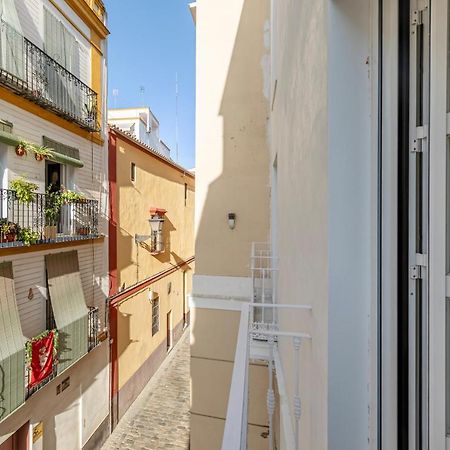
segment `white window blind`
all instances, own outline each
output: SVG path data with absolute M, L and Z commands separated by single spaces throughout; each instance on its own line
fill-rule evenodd
M 60 20 L 51 13 L 48 9 L 44 8 L 45 26 L 44 49 L 46 53 L 74 75 L 78 78 L 80 75 L 80 46 L 75 37 L 71 34 Z
M 80 46 L 77 40 L 67 29 L 64 24 L 47 9 L 44 7 L 44 49 L 47 54 L 77 78 L 80 78 Z M 83 107 L 80 92 L 80 86 L 76 83 L 72 82 L 56 67 L 50 65 L 46 67 L 47 73 L 47 92 L 51 100 L 57 104 L 63 104 L 66 112 L 70 112 L 75 116 L 81 116 Z

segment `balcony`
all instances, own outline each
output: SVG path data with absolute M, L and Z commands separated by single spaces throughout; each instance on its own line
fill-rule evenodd
M 98 131 L 97 102 L 97 94 L 79 79 L 5 22 L 0 20 L 0 83 L 15 93 L 45 108 L 91 132 Z
M 54 205 L 54 199 L 51 194 L 33 193 L 29 202 L 19 201 L 16 191 L 8 189 L 0 189 L 0 248 L 25 246 L 39 244 L 91 239 L 98 237 L 98 201 L 86 199 L 67 201 L 55 210 Z
M 297 323 L 296 313 L 311 315 L 312 309 L 309 305 L 284 304 L 276 303 L 277 260 L 272 256 L 269 245 L 257 243 L 252 246 L 251 264 L 253 284 L 253 302 L 242 305 L 226 419 L 222 445 L 222 450 L 247 450 L 249 445 L 248 436 L 248 416 L 249 394 L 252 388 L 249 384 L 249 361 L 265 361 L 268 368 L 268 387 L 266 401 L 268 424 L 268 441 L 265 448 L 272 450 L 279 447 L 280 438 L 286 448 L 297 450 L 310 447 L 303 445 L 305 440 L 301 438 L 301 429 L 302 403 L 300 389 L 304 369 L 301 370 L 301 348 L 311 345 L 311 335 L 300 331 L 288 329 L 285 318 L 296 319 L 290 322 Z M 287 367 L 290 373 L 284 372 Z
M 60 351 L 57 352 L 51 371 L 47 377 L 36 384 L 32 385 L 31 382 L 31 370 L 28 363 L 26 363 L 26 368 L 25 387 L 26 391 L 25 398 L 28 399 L 32 395 L 41 389 L 57 376 L 59 375 L 58 370 L 59 366 L 58 362 L 58 358 Z M 94 350 L 99 345 L 100 341 L 99 336 L 100 332 L 99 325 L 99 309 L 95 307 L 90 307 L 88 315 L 88 345 L 87 352 Z M 53 316 L 47 321 L 53 326 L 49 328 L 56 330 Z

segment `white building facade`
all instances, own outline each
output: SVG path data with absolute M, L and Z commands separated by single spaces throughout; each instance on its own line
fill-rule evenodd
M 107 338 L 108 255 L 106 238 L 108 203 L 106 100 L 106 13 L 102 1 L 2 0 L 0 4 L 0 169 L 1 183 L 0 218 L 2 225 L 0 240 L 1 291 L 0 330 L 0 358 L 2 395 L 0 401 L 0 449 L 80 449 L 97 448 L 109 435 L 109 344 Z M 50 332 L 57 336 L 52 367 L 38 383 L 31 380 L 32 344 Z M 26 196 L 20 196 L 21 188 L 25 188 Z
M 108 123 L 117 127 L 124 131 L 128 132 L 133 137 L 139 140 L 139 141 L 155 150 L 167 158 L 171 158 L 170 149 L 160 138 L 160 125 L 158 120 L 149 107 L 143 107 L 141 108 L 119 108 L 109 109 L 108 114 Z

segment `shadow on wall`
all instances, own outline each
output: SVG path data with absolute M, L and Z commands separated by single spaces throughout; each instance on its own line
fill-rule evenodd
M 139 341 L 131 339 L 130 327 L 130 323 L 132 314 L 121 313 L 118 305 L 118 325 L 117 327 L 120 332 L 120 337 L 118 340 L 118 349 L 117 349 L 119 357 L 125 352 L 128 346 Z
M 270 105 L 264 94 L 265 79 L 264 64 L 268 51 L 265 47 L 265 26 L 270 17 L 269 0 L 243 1 L 239 23 L 223 92 L 217 110 L 205 108 L 206 96 L 211 103 L 214 97 L 203 90 L 197 100 L 202 111 L 199 118 L 201 133 L 197 140 L 202 152 L 197 154 L 196 169 L 197 178 L 203 186 L 208 182 L 207 175 L 211 167 L 218 167 L 217 161 L 211 161 L 211 156 L 218 158 L 223 157 L 221 173 L 209 184 L 204 205 L 195 205 L 201 208 L 196 237 L 196 275 L 246 277 L 250 275 L 249 264 L 251 245 L 252 241 L 267 241 L 269 234 L 270 200 L 269 177 L 269 152 L 267 140 L 267 125 Z M 190 379 L 192 404 L 198 404 L 200 409 L 193 411 L 193 432 L 191 436 L 192 449 L 203 448 L 201 441 L 202 430 L 196 429 L 212 411 L 211 407 L 203 406 L 201 398 L 217 398 L 216 388 L 228 389 L 228 386 L 219 386 L 213 382 L 204 385 L 196 376 Z M 216 70 L 222 65 L 223 54 L 214 55 L 212 50 L 200 57 L 209 60 L 208 69 L 202 69 L 202 59 L 200 59 L 200 70 L 213 70 L 208 75 L 208 86 L 222 77 Z M 208 437 L 208 447 L 212 449 L 220 448 L 222 437 L 218 431 Z M 236 214 L 236 229 L 231 231 L 228 225 L 228 215 L 231 211 Z M 219 12 L 212 12 L 216 6 L 202 5 L 209 14 L 218 14 L 213 20 L 220 22 Z M 196 335 L 197 328 L 193 322 L 191 342 L 205 337 Z M 220 149 L 212 147 L 219 135 L 223 135 Z M 214 348 L 207 350 L 214 355 Z M 266 441 L 262 444 L 259 448 L 265 448 Z M 214 48 L 214 41 L 208 45 Z
M 205 185 L 204 177 L 210 167 L 217 166 L 217 162 L 211 162 L 211 155 L 220 157 L 220 149 L 214 148 L 208 152 L 220 131 L 220 118 L 222 118 L 223 128 L 222 154 L 223 158 L 222 173 L 209 184 L 196 235 L 196 273 L 203 275 L 240 276 L 249 276 L 248 265 L 252 241 L 266 241 L 269 235 L 269 154 L 267 142 L 267 125 L 269 110 L 268 100 L 264 95 L 265 74 L 263 64 L 268 55 L 264 40 L 264 28 L 269 16 L 269 0 L 256 0 L 251 2 L 243 2 L 240 21 L 219 110 L 215 119 L 210 118 L 215 112 L 211 107 L 201 114 L 207 115 L 207 120 L 200 116 L 201 135 L 197 141 L 201 148 L 201 154 L 197 154 L 197 179 Z M 235 231 L 228 228 L 228 216 L 230 212 L 235 213 L 237 218 Z M 210 63 L 213 67 L 223 65 L 222 61 L 218 59 L 217 64 Z M 200 104 L 205 103 L 205 98 L 198 98 Z M 219 73 L 216 78 L 221 78 Z

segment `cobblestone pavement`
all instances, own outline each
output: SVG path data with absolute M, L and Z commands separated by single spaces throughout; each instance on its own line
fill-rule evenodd
M 131 449 L 135 450 L 189 450 L 189 399 L 190 395 L 189 368 L 189 331 L 187 330 L 139 396 L 126 413 L 108 440 L 101 450 Z

